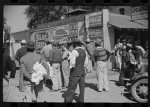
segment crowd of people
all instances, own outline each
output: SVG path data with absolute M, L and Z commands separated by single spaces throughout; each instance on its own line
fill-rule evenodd
M 24 101 L 27 102 L 33 102 L 34 99 L 38 102 L 44 102 L 44 86 L 48 87 L 50 91 L 58 91 L 64 88 L 67 88 L 67 93 L 66 91 L 64 102 L 72 102 L 78 84 L 79 85 L 80 93 L 79 98 L 79 102 L 84 102 L 85 81 L 85 77 L 86 73 L 91 73 L 94 71 L 93 68 L 94 65 L 96 69 L 97 79 L 97 91 L 100 92 L 105 91 L 109 91 L 109 86 L 107 76 L 107 62 L 109 58 L 112 63 L 112 71 L 117 69 L 120 71 L 119 84 L 123 84 L 124 70 L 126 67 L 129 60 L 137 60 L 140 62 L 141 59 L 146 53 L 144 49 L 136 43 L 132 44 L 124 39 L 122 41 L 118 40 L 112 52 L 110 52 L 103 48 L 103 40 L 98 38 L 95 42 L 95 48 L 92 47 L 90 39 L 87 39 L 86 43 L 77 39 L 71 42 L 63 42 L 59 43 L 55 41 L 47 41 L 45 46 L 41 49 L 40 48 L 36 49 L 35 43 L 33 41 L 29 41 L 27 44 L 25 40 L 20 41 L 22 48 L 18 49 L 12 61 L 10 57 L 5 50 L 6 50 L 6 44 L 3 45 L 3 97 L 3 101 L 7 101 L 8 96 L 7 92 L 7 88 L 9 80 L 6 76 L 9 67 L 11 72 L 12 78 L 14 78 L 16 67 L 13 60 L 18 60 L 20 67 L 20 72 L 19 87 L 20 91 L 25 92 L 25 96 Z M 31 81 L 32 76 L 33 66 L 36 62 L 41 62 L 44 67 L 47 71 L 47 75 L 43 78 L 38 85 Z M 35 98 L 32 96 L 35 95 Z M 50 73 L 52 74 L 50 77 Z M 50 66 L 49 68 L 48 63 Z
M 133 77 L 134 73 L 133 72 L 134 67 L 131 65 L 135 62 L 142 64 L 142 61 L 140 61 L 144 58 L 148 58 L 148 49 L 146 52 L 145 49 L 140 45 L 140 41 L 133 41 L 129 39 L 124 38 L 121 40 L 122 39 L 118 39 L 113 51 L 112 50 L 112 54 L 110 60 L 112 63 L 112 70 L 114 70 L 118 69 L 119 72 L 120 70 L 119 82 L 118 80 L 118 85 L 125 85 L 124 81 L 122 80 L 125 78 L 129 78 Z M 129 72 L 126 72 L 127 71 Z

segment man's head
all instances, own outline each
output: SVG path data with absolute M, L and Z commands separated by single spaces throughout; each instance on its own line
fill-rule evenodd
M 29 52 L 33 52 L 35 49 L 35 43 L 33 41 L 29 41 L 27 44 L 27 51 Z
M 102 41 L 104 40 L 100 39 L 97 39 L 95 42 L 95 47 L 101 47 L 102 45 Z
M 48 41 L 47 40 L 46 45 L 49 45 L 50 43 L 50 41 Z
M 120 39 L 117 39 L 117 43 L 121 42 L 120 41 Z
M 21 45 L 22 47 L 26 46 L 26 41 L 24 40 L 21 41 Z
M 123 46 L 124 45 L 126 45 L 126 40 L 124 38 L 122 41 Z
M 57 47 L 57 42 L 55 42 L 57 41 L 53 42 L 53 47 Z
M 86 40 L 86 44 L 89 44 L 91 41 L 89 38 Z
M 69 51 L 72 52 L 74 50 L 73 43 L 68 43 L 67 46 Z

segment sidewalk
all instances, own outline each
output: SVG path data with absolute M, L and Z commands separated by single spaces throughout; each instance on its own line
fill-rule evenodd
M 95 77 L 96 77 L 96 73 L 95 72 L 87 74 L 85 82 L 86 82 L 85 87 L 85 102 L 101 102 L 118 103 L 123 103 L 125 102 L 132 103 L 134 102 L 128 99 L 120 93 L 123 93 L 124 91 L 124 87 L 119 87 L 115 85 L 115 83 L 118 79 L 119 77 L 119 73 L 114 71 L 109 70 L 108 73 L 109 84 L 110 90 L 109 92 L 97 92 L 97 90 L 96 85 L 97 81 Z M 18 89 L 19 83 L 19 71 L 17 71 L 15 80 L 14 78 L 10 80 L 11 96 L 12 96 L 11 101 L 14 102 L 20 102 L 24 95 L 24 93 L 19 91 L 19 87 Z M 45 93 L 44 91 L 45 97 L 45 101 L 48 102 L 64 102 L 64 94 L 66 91 L 66 89 L 62 89 L 61 91 L 55 92 L 49 92 L 49 89 L 46 87 L 44 87 Z M 78 85 L 76 92 L 76 97 L 78 97 L 79 93 L 79 87 Z M 76 102 L 75 100 L 72 102 Z

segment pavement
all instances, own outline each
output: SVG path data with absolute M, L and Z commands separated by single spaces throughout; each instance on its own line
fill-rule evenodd
M 119 77 L 119 73 L 115 71 L 108 70 L 108 74 L 109 86 L 110 89 L 109 92 L 97 92 L 96 84 L 97 82 L 96 78 L 96 74 L 95 72 L 91 73 L 88 73 L 86 76 L 85 83 L 86 81 L 85 88 L 85 103 L 88 102 L 95 103 L 93 102 L 102 103 L 136 103 L 131 99 L 130 94 L 127 93 L 123 94 L 124 92 L 124 87 L 120 87 L 115 84 Z M 17 70 L 15 79 L 10 79 L 10 90 L 11 102 L 22 102 L 22 98 L 23 99 L 25 94 L 24 92 L 20 92 L 19 89 L 19 71 L 18 72 Z M 44 87 L 44 97 L 46 102 L 64 102 L 64 93 L 65 93 L 67 89 L 63 89 L 59 91 L 55 92 L 49 92 L 49 89 L 46 87 Z M 78 85 L 76 92 L 76 96 L 73 102 L 77 102 L 77 100 L 79 93 L 79 87 Z

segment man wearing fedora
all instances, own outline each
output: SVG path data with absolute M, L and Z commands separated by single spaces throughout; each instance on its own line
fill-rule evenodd
M 72 102 L 74 97 L 75 91 L 77 87 L 78 83 L 79 84 L 80 92 L 79 98 L 79 102 L 84 102 L 84 96 L 85 80 L 85 67 L 87 67 L 88 61 L 88 57 L 86 56 L 86 52 L 82 46 L 82 42 L 79 40 L 75 40 L 75 42 L 74 40 L 72 44 L 73 44 L 74 51 L 73 49 L 71 53 L 72 53 L 70 60 L 71 67 L 70 65 L 71 68 L 72 66 L 70 73 L 69 82 L 68 89 L 66 93 L 65 100 L 65 102 Z M 71 44 L 70 46 L 72 46 Z
M 26 98 L 26 102 L 32 102 L 33 99 L 32 98 L 33 92 L 35 92 L 36 100 L 38 102 L 44 102 L 43 89 L 43 80 L 39 82 L 41 83 L 37 84 L 39 85 L 35 85 L 35 83 L 31 82 L 31 78 L 33 69 L 33 65 L 37 62 L 41 62 L 46 69 L 47 67 L 47 63 L 46 63 L 41 55 L 34 52 L 35 48 L 35 43 L 33 41 L 29 41 L 27 44 L 27 51 L 26 55 L 23 56 L 20 60 L 20 67 L 21 65 L 20 74 L 21 72 L 20 76 L 23 77 L 23 83 L 21 84 L 24 84 L 25 90 L 24 90 L 26 95 L 25 98 Z

